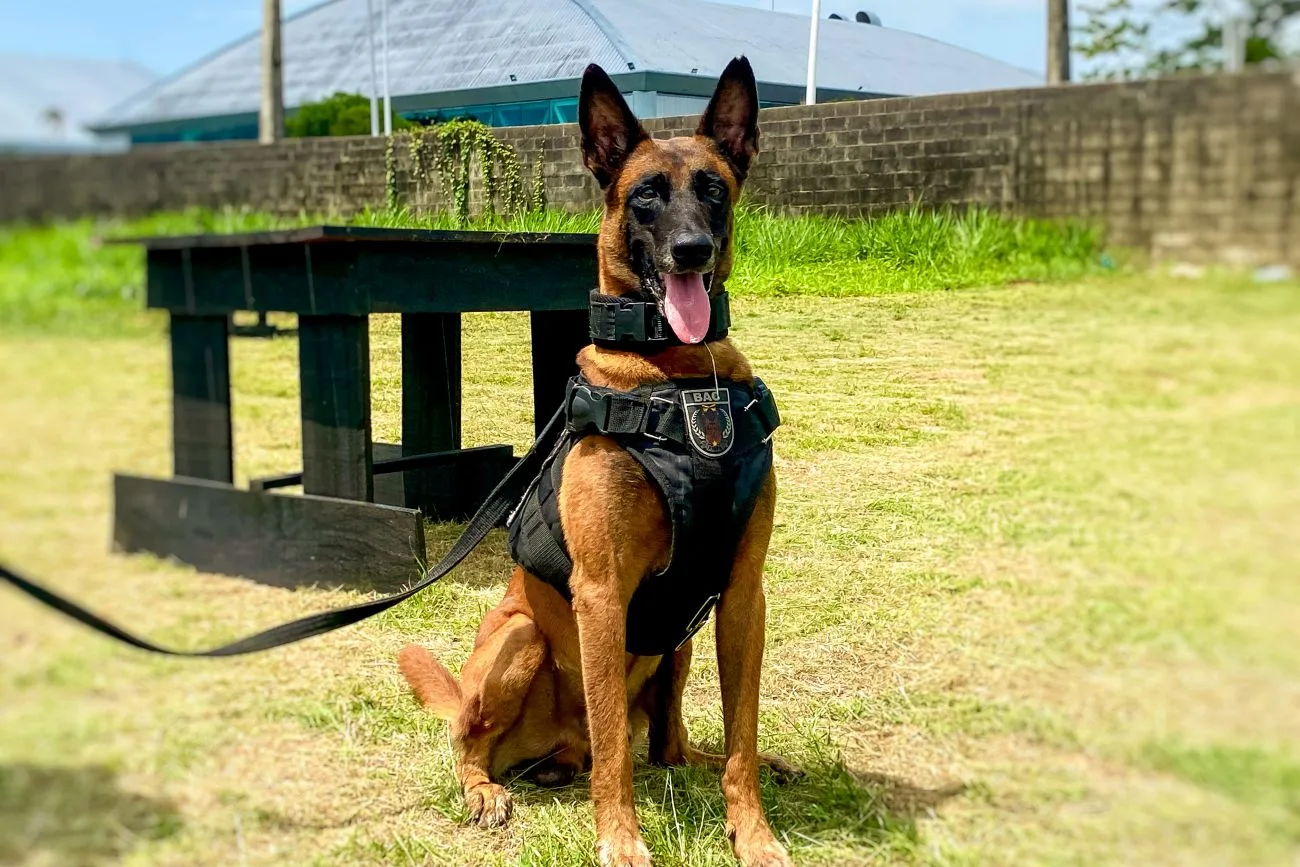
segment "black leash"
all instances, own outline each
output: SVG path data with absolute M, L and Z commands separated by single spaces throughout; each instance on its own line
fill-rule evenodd
M 324 612 L 274 627 L 232 643 L 204 651 L 180 651 L 162 647 L 125 631 L 64 597 L 29 580 L 0 565 L 0 578 L 33 598 L 96 631 L 136 648 L 166 655 L 189 657 L 227 657 L 254 653 L 293 643 L 351 625 L 398 605 L 445 576 L 467 556 L 517 503 L 565 428 L 565 408 L 561 407 L 547 425 L 529 451 L 495 488 L 471 519 L 462 534 L 436 565 L 418 582 L 406 590 L 364 603 Z

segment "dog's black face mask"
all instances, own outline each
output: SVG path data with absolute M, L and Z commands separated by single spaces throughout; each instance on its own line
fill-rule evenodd
M 605 192 L 605 214 L 600 250 L 602 291 L 610 294 L 638 293 L 654 300 L 679 339 L 688 345 L 704 341 L 710 327 L 710 295 L 721 291 L 730 270 L 733 207 L 757 147 L 757 90 L 748 61 L 740 58 L 729 63 L 694 136 L 655 141 L 646 134 L 609 78 L 595 66 L 584 77 L 580 111 L 584 159 Z
M 637 276 L 643 293 L 657 302 L 686 343 L 701 329 L 707 331 L 709 321 L 695 322 L 695 307 L 677 303 L 681 299 L 695 299 L 695 304 L 712 290 L 716 266 L 729 249 L 732 221 L 731 192 L 720 172 L 707 166 L 680 173 L 683 183 L 674 186 L 671 174 L 655 171 L 635 180 L 625 200 L 628 264 Z M 701 309 L 707 315 L 707 298 Z

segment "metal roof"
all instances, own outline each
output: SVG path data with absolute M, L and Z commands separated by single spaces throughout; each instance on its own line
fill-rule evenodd
M 716 77 L 734 55 L 747 54 L 761 82 L 801 86 L 807 61 L 807 16 L 695 0 L 389 0 L 389 76 L 393 97 L 577 80 L 588 63 L 598 63 L 612 74 L 654 72 L 703 78 Z M 910 33 L 858 23 L 826 20 L 821 23 L 818 87 L 875 94 L 908 95 L 1041 85 L 1039 77 L 987 57 Z M 285 20 L 283 36 L 285 104 L 290 108 L 340 91 L 369 93 L 367 0 L 331 0 Z M 132 97 L 100 118 L 97 128 L 110 129 L 181 119 L 239 115 L 258 111 L 260 43 L 255 33 Z M 375 31 L 379 33 L 379 4 L 375 3 Z
M 127 62 L 0 54 L 0 148 L 30 150 L 75 150 L 96 146 L 96 138 L 85 129 L 85 125 L 156 79 L 154 74 L 140 66 Z M 52 112 L 56 112 L 61 122 L 54 122 Z

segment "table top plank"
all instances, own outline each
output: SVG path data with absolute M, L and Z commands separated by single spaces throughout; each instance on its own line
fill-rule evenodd
M 406 244 L 477 245 L 485 244 L 501 246 L 524 247 L 536 245 L 594 248 L 597 235 L 584 233 L 513 232 L 446 230 L 329 225 L 322 224 L 290 229 L 238 233 L 123 237 L 108 239 L 105 243 L 121 245 L 143 245 L 147 251 L 185 249 L 344 243 L 361 241 L 402 243 Z

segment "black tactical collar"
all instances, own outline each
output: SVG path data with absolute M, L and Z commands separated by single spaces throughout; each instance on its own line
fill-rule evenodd
M 592 291 L 589 303 L 590 335 L 593 343 L 600 347 L 649 354 L 674 346 L 685 345 L 676 336 L 655 302 L 640 300 L 640 296 L 611 296 Z M 730 324 L 728 293 L 724 290 L 711 297 L 711 312 L 710 327 L 703 342 L 720 340 L 727 336 Z

